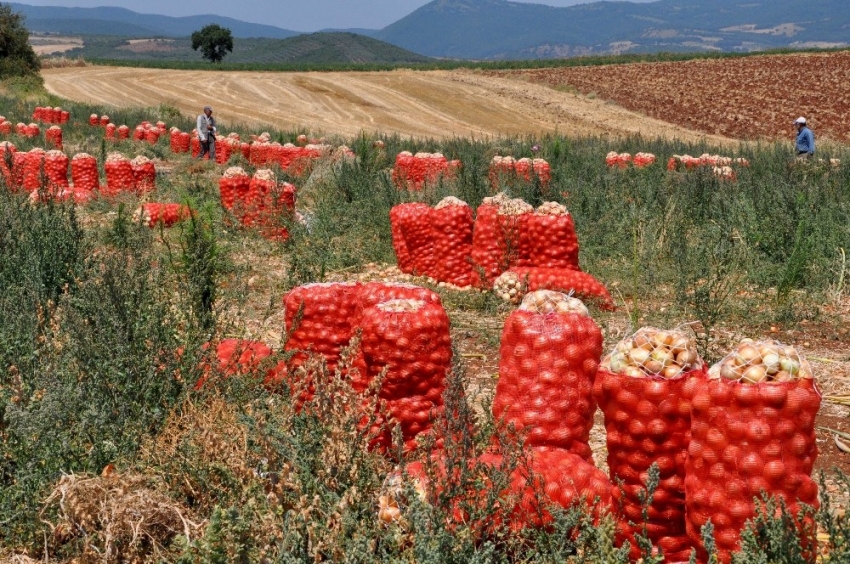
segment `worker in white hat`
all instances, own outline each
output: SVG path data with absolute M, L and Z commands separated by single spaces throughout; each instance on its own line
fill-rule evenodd
M 212 115 L 212 106 L 205 106 L 202 114 L 198 116 L 196 125 L 198 138 L 199 138 L 201 149 L 198 159 L 203 159 L 208 152 L 210 161 L 215 161 L 216 155 L 215 147 L 216 129 L 215 120 Z
M 794 122 L 797 128 L 798 133 L 797 134 L 795 147 L 798 157 L 809 158 L 813 156 L 815 149 L 814 135 L 812 131 L 807 125 L 807 121 L 805 117 L 799 117 Z

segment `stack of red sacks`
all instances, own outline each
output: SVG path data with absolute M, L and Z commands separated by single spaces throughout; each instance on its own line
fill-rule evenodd
M 399 268 L 406 273 L 429 277 L 450 287 L 469 288 L 476 284 L 477 276 L 471 261 L 473 234 L 472 210 L 465 202 L 453 197 L 446 197 L 433 208 L 421 203 L 402 204 L 392 208 L 390 215 L 393 243 L 398 259 Z
M 266 169 L 260 169 L 250 178 L 241 167 L 231 167 L 226 170 L 219 183 L 222 206 L 234 215 L 243 226 L 257 228 L 263 236 L 271 239 L 288 240 L 289 234 L 286 224 L 294 219 L 296 190 L 293 185 L 285 182 L 279 183 L 273 171 Z
M 33 121 L 39 121 L 50 124 L 63 124 L 68 122 L 69 118 L 69 112 L 65 111 L 60 107 L 36 107 L 33 113 Z
M 445 156 L 440 153 L 433 153 L 419 152 L 414 155 L 406 150 L 397 155 L 395 165 L 392 172 L 392 180 L 398 188 L 413 191 L 423 190 L 427 186 L 434 186 L 441 178 L 450 179 L 455 177 L 461 165 L 459 160 L 448 161 Z
M 496 191 L 505 186 L 514 187 L 519 179 L 525 182 L 531 182 L 535 177 L 539 179 L 543 187 L 548 187 L 551 180 L 551 169 L 549 164 L 546 160 L 538 158 L 532 159 L 526 158 L 516 159 L 510 156 L 501 156 L 497 155 L 492 158 L 488 175 L 492 189 Z

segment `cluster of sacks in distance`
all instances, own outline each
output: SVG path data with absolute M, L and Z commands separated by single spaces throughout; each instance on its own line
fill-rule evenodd
M 495 192 L 502 186 L 513 186 L 518 179 L 530 183 L 536 176 L 544 188 L 548 187 L 551 180 L 551 169 L 549 163 L 543 158 L 524 158 L 516 159 L 511 156 L 505 156 L 495 155 L 491 161 L 488 176 L 491 186 Z
M 110 153 L 104 164 L 106 183 L 100 184 L 98 162 L 94 156 L 84 153 L 77 153 L 71 160 L 63 151 L 38 148 L 27 151 L 18 151 L 13 144 L 3 141 L 0 145 L 0 171 L 8 187 L 14 191 L 21 190 L 29 193 L 31 200 L 35 202 L 50 198 L 60 201 L 70 200 L 81 204 L 89 202 L 97 196 L 111 198 L 125 192 L 141 195 L 156 191 L 156 170 L 154 162 L 144 156 L 138 156 L 131 160 L 120 153 Z M 151 227 L 159 224 L 170 226 L 189 215 L 190 211 L 185 205 L 160 203 L 147 203 L 137 210 L 135 217 Z M 11 169 L 7 165 L 7 154 L 11 154 Z
M 630 164 L 638 168 L 643 168 L 652 164 L 656 161 L 656 157 L 653 153 L 639 152 L 633 156 L 628 152 L 618 153 L 615 151 L 611 151 L 606 156 L 605 162 L 608 167 L 627 168 Z
M 423 203 L 404 203 L 391 208 L 390 215 L 393 243 L 399 269 L 406 274 L 431 278 L 439 284 L 457 289 L 492 289 L 504 300 L 517 303 L 527 291 L 550 289 L 575 293 L 584 299 L 600 301 L 603 307 L 612 307 L 612 300 L 604 285 L 580 269 L 578 260 L 579 246 L 572 217 L 564 206 L 555 202 L 544 203 L 536 210 L 524 201 L 499 194 L 484 199 L 473 218 L 472 207 L 457 198 L 447 197 L 433 208 Z
M 742 167 L 749 167 L 750 164 L 748 160 L 742 157 L 736 158 L 705 153 L 698 157 L 693 157 L 689 155 L 674 155 L 667 161 L 667 170 L 672 171 L 692 169 L 702 167 L 707 167 L 711 168 L 713 174 L 719 178 L 732 181 L 736 180 L 737 175 L 733 166 Z
M 484 507 L 491 492 L 454 494 L 451 526 L 472 525 L 482 537 L 497 536 L 506 526 L 515 531 L 546 526 L 552 522 L 551 507 L 584 504 L 597 516 L 607 512 L 617 517 L 617 545 L 630 543 L 632 559 L 641 556 L 634 537 L 645 533 L 670 563 L 688 561 L 691 549 L 696 547 L 699 563 L 708 561 L 700 530 L 709 519 L 714 525 L 718 562 L 729 563 L 747 521 L 756 515 L 757 498 L 764 494 L 780 497 L 796 520 L 806 552 L 815 560 L 814 525 L 801 511 L 804 504 L 817 507 L 817 486 L 810 476 L 817 453 L 813 423 L 821 401 L 809 367 L 794 348 L 779 343 L 744 341 L 717 365 L 709 370 L 697 352 L 693 338 L 683 331 L 644 328 L 623 340 L 604 359 L 602 332 L 580 300 L 543 289 L 529 294 L 504 323 L 499 354 L 499 379 L 491 409 L 502 430 L 524 443 L 526 463 L 517 464 L 504 491 L 498 492 L 501 507 L 485 522 L 472 522 L 469 508 Z M 448 493 L 443 441 L 432 423 L 445 412 L 442 396 L 453 359 L 448 319 L 436 293 L 412 285 L 373 283 L 308 284 L 293 290 L 284 297 L 286 328 L 292 335 L 284 347 L 292 359 L 270 366 L 259 363 L 273 351 L 260 342 L 229 340 L 216 345 L 217 369 L 225 375 L 256 373 L 270 386 L 286 386 L 300 405 L 311 400 L 318 356 L 336 376 L 348 378 L 363 400 L 350 408 L 363 410 L 362 424 L 371 426 L 373 448 L 393 457 L 390 438 L 396 426 L 409 456 L 426 435 L 436 448 L 405 466 L 405 474 L 394 474 L 377 502 L 379 520 L 403 523 L 406 501 L 401 484 L 407 479 L 426 502 Z M 609 476 L 594 466 L 588 441 L 597 405 L 605 418 Z M 489 484 L 487 469 L 503 467 L 503 443 L 496 441 L 480 458 L 469 461 L 471 472 L 482 471 L 481 483 Z M 659 469 L 659 485 L 648 507 L 640 500 L 652 465 Z M 359 331 L 361 345 L 342 363 L 341 351 Z M 762 366 L 769 377 L 753 378 L 753 366 Z M 198 388 L 209 383 L 209 373 L 198 382 Z
M 441 178 L 448 179 L 454 178 L 462 165 L 460 160 L 449 160 L 441 153 L 418 152 L 414 154 L 408 151 L 402 151 L 397 155 L 392 172 L 392 180 L 398 188 L 413 191 L 423 190 L 426 186 L 436 184 Z

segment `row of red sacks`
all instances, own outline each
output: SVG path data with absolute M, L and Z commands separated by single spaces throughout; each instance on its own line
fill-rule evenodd
M 32 117 L 34 121 L 39 121 L 50 124 L 64 124 L 68 122 L 70 118 L 69 112 L 64 110 L 60 107 L 36 107 L 33 112 Z
M 633 156 L 629 153 L 619 153 L 612 151 L 606 155 L 606 165 L 610 167 L 627 168 L 630 164 L 638 168 L 643 168 L 652 165 L 656 160 L 656 156 L 651 153 L 639 152 Z
M 518 214 L 500 213 L 501 205 L 497 199 L 488 199 L 479 207 L 474 222 L 471 207 L 456 198 L 447 198 L 433 208 L 423 203 L 400 204 L 391 209 L 390 216 L 393 243 L 399 269 L 403 272 L 427 277 L 459 287 L 489 288 L 502 273 L 514 269 L 523 280 L 527 291 L 542 289 L 580 292 L 583 299 L 598 299 L 607 307 L 611 307 L 613 303 L 605 287 L 590 275 L 580 271 L 578 255 L 579 248 L 572 218 L 569 213 L 535 213 L 531 208 Z
M 97 158 L 84 153 L 77 154 L 70 160 L 66 154 L 57 150 L 45 151 L 39 147 L 27 152 L 19 152 L 12 143 L 4 142 L 0 147 L 0 170 L 8 186 L 13 190 L 20 189 L 29 192 L 46 191 L 58 196 L 73 197 L 78 201 L 88 201 L 96 191 L 105 196 L 114 196 L 124 190 L 140 194 L 155 190 L 156 169 L 154 163 L 145 157 L 138 157 L 132 161 L 122 155 L 116 153 L 110 154 L 104 166 L 106 177 L 106 185 L 100 185 Z M 12 154 L 12 167 L 8 169 L 6 162 L 6 153 Z M 71 181 L 69 184 L 69 167 Z
M 461 167 L 460 160 L 449 160 L 443 155 L 439 153 L 428 153 L 422 152 L 414 154 L 404 151 L 397 155 L 392 173 L 392 180 L 398 188 L 413 191 L 419 191 L 430 185 L 434 185 L 441 179 L 453 179 Z
M 448 317 L 438 296 L 429 290 L 413 285 L 371 283 L 352 283 L 311 284 L 295 288 L 284 296 L 285 322 L 289 336 L 283 352 L 294 353 L 288 362 L 281 361 L 261 375 L 267 385 L 285 385 L 299 396 L 296 400 L 300 406 L 311 400 L 314 393 L 309 357 L 316 355 L 324 361 L 330 374 L 336 372 L 342 352 L 356 333 L 360 333 L 360 347 L 352 364 L 356 370 L 345 370 L 355 391 L 364 393 L 379 375 L 383 375 L 382 385 L 377 393 L 382 405 L 380 414 L 364 413 L 364 420 L 373 415 L 383 428 L 374 430 L 378 435 L 371 446 L 387 452 L 391 446 L 392 427 L 399 425 L 406 449 L 415 448 L 417 437 L 430 431 L 432 420 L 439 416 L 448 372 L 451 368 L 452 351 Z M 272 355 L 272 350 L 262 342 L 227 340 L 217 345 L 216 352 L 220 371 L 225 375 L 243 374 L 256 371 L 260 361 Z M 200 388 L 208 378 L 206 374 L 196 385 Z
M 227 169 L 219 181 L 220 200 L 224 209 L 233 214 L 242 225 L 249 228 L 257 228 L 264 237 L 283 241 L 290 237 L 286 224 L 295 218 L 296 189 L 292 184 L 284 182 L 279 183 L 273 171 L 266 169 L 260 169 L 251 177 L 241 167 L 232 167 Z
M 492 189 L 497 192 L 504 186 L 513 186 L 518 179 L 530 183 L 534 177 L 538 178 L 544 189 L 548 188 L 551 180 L 551 169 L 549 164 L 546 160 L 538 158 L 533 159 L 525 158 L 515 159 L 509 156 L 505 157 L 496 155 L 491 161 L 488 176 Z

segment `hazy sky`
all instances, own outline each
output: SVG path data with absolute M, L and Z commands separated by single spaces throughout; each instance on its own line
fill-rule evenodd
M 428 0 L 205 0 L 199 1 L 169 0 L 13 0 L 29 5 L 75 7 L 118 6 L 142 13 L 151 13 L 175 16 L 182 16 L 202 14 L 216 14 L 256 23 L 263 23 L 297 31 L 308 32 L 328 28 L 364 28 L 379 29 L 401 18 L 430 1 Z M 543 4 L 561 7 L 587 2 L 593 0 L 513 0 L 521 2 Z M 652 0 L 627 0 L 645 2 Z

